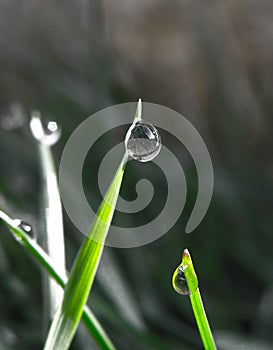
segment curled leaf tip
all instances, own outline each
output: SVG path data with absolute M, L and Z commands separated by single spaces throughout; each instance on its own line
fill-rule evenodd
M 182 258 L 190 258 L 190 254 L 187 248 L 185 249 L 184 250 L 182 256 Z
M 182 254 L 182 264 L 185 268 L 186 267 L 190 264 L 192 264 L 192 262 L 190 254 L 188 250 L 189 249 L 184 249 L 183 253 Z

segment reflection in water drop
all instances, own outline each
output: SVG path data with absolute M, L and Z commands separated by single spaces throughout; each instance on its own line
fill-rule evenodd
M 126 135 L 125 142 L 126 151 L 132 158 L 141 162 L 145 162 L 150 161 L 156 157 L 160 151 L 161 147 L 161 139 L 159 134 L 156 128 L 152 124 L 144 122 L 145 121 L 141 120 L 133 124 L 129 129 Z
M 181 264 L 176 270 L 173 276 L 173 281 L 172 279 L 173 287 L 177 293 L 184 295 L 190 295 L 191 293 L 188 286 L 185 275 L 184 268 Z
M 10 104 L 9 108 L 7 110 L 1 111 L 0 116 L 0 128 L 4 130 L 9 131 L 16 130 L 22 127 L 25 121 L 25 114 L 22 105 L 14 102 Z
M 57 131 L 58 127 L 57 123 L 54 121 L 50 121 L 49 123 L 48 121 L 47 129 L 49 132 L 53 132 Z
M 32 134 L 37 140 L 43 144 L 48 146 L 52 146 L 57 143 L 61 136 L 61 129 L 56 122 L 57 121 L 50 121 L 46 122 L 45 120 L 41 118 L 41 115 L 39 111 L 36 111 L 32 112 L 30 123 L 30 127 Z

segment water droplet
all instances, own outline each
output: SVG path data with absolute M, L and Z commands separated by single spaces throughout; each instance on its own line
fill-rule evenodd
M 36 139 L 40 142 L 48 146 L 52 146 L 57 143 L 61 136 L 61 129 L 58 125 L 56 121 L 45 121 L 47 120 L 41 118 L 41 115 L 39 111 L 33 111 L 32 114 L 30 122 L 30 127 L 32 134 L 34 137 Z
M 185 275 L 184 268 L 181 264 L 176 270 L 174 273 L 172 283 L 173 283 L 173 287 L 177 293 L 184 295 L 190 295 L 191 293 L 188 286 Z
M 14 222 L 14 225 L 22 229 L 26 234 L 32 238 L 34 238 L 33 230 L 31 225 L 25 221 L 18 219 L 14 219 L 13 224 Z M 15 237 L 17 241 L 21 242 L 21 239 L 17 236 L 15 234 Z
M 25 114 L 22 105 L 14 102 L 10 104 L 10 106 L 6 109 L 1 111 L 0 116 L 0 126 L 3 130 L 8 131 L 16 130 L 22 127 L 25 121 Z
M 182 256 L 182 261 L 180 265 L 178 266 L 173 275 L 172 280 L 173 287 L 177 293 L 184 295 L 189 295 L 198 289 L 198 279 L 195 272 L 189 251 L 187 250 L 189 249 L 184 249 Z M 185 275 L 185 273 L 186 269 L 187 271 Z M 186 279 L 186 275 L 187 273 L 187 277 Z
M 125 142 L 125 147 L 127 152 L 132 158 L 141 162 L 145 162 L 150 161 L 156 157 L 160 151 L 162 145 L 160 136 L 156 128 L 152 124 L 144 122 L 145 121 L 141 120 L 134 123 L 129 129 L 126 135 Z
M 33 237 L 33 231 L 31 226 L 27 222 L 20 220 L 20 224 L 17 226 L 19 227 L 24 231 L 30 236 Z

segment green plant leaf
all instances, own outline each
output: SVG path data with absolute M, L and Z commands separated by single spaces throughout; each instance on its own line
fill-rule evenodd
M 58 308 L 52 323 L 45 343 L 44 350 L 64 350 L 68 349 L 72 341 L 82 314 L 83 309 L 91 289 L 103 250 L 104 245 L 112 219 L 121 185 L 128 156 L 125 154 L 111 184 L 108 189 L 99 209 L 88 236 L 86 238 L 77 256 L 73 265 L 70 277 L 66 286 L 62 303 Z M 135 120 L 141 119 L 142 107 L 142 103 L 139 99 L 135 116 Z
M 17 225 L 14 220 L 10 218 L 7 214 L 0 210 L 0 218 L 7 226 L 10 231 L 13 235 L 16 240 L 28 250 L 40 265 L 44 267 L 51 277 L 63 288 L 65 287 L 67 281 L 67 277 L 66 273 L 64 274 L 62 270 L 60 272 L 55 265 L 51 257 L 31 238 L 19 227 Z M 83 310 L 82 319 L 86 327 L 100 348 L 104 350 L 115 350 L 115 347 L 92 311 L 86 306 L 85 306 Z
M 182 262 L 175 271 L 172 279 L 174 288 L 179 294 L 189 295 L 196 322 L 198 327 L 202 342 L 204 346 L 205 350 L 217 350 L 214 340 L 208 321 L 198 286 L 198 279 L 188 250 L 185 249 L 182 256 Z M 177 279 L 179 273 L 184 275 Z
M 125 155 L 99 209 L 91 230 L 88 236 L 85 240 L 75 260 L 70 277 L 66 286 L 62 303 L 58 308 L 50 328 L 44 349 L 47 350 L 64 350 L 68 349 L 73 338 L 81 318 L 82 312 L 92 286 L 94 279 L 101 257 L 106 237 L 110 226 L 121 184 L 127 159 L 127 155 Z
M 128 156 L 125 154 L 112 182 L 101 204 L 96 217 L 89 234 L 85 240 L 80 250 L 74 263 L 70 277 L 66 287 L 62 303 L 58 309 L 51 325 L 45 345 L 44 350 L 64 350 L 68 349 L 76 331 L 85 304 L 92 286 L 101 257 L 105 240 L 107 236 L 114 212 L 117 199 L 119 193 Z M 142 103 L 139 99 L 134 120 L 136 121 L 141 119 L 142 109 Z

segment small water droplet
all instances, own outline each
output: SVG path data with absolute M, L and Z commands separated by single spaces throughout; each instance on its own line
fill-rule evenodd
M 30 125 L 31 131 L 35 139 L 44 144 L 50 146 L 52 146 L 57 143 L 61 136 L 61 129 L 57 123 L 56 121 L 51 121 L 53 120 L 48 121 L 44 118 L 42 119 L 39 111 L 34 111 L 31 116 Z
M 177 293 L 184 295 L 190 295 L 191 293 L 188 286 L 185 275 L 184 268 L 181 264 L 176 270 L 173 276 L 173 281 L 172 279 L 173 287 Z
M 3 130 L 8 131 L 16 130 L 22 127 L 25 121 L 25 114 L 22 105 L 18 103 L 14 102 L 10 104 L 10 106 L 6 109 L 1 111 L 0 116 L 0 126 Z
M 144 122 L 145 121 L 141 120 L 133 124 L 129 129 L 126 135 L 125 140 L 125 147 L 128 154 L 134 159 L 141 162 L 145 162 L 150 161 L 156 157 L 160 151 L 162 145 L 160 136 L 156 128 L 152 124 Z
M 33 231 L 31 226 L 27 222 L 20 220 L 20 224 L 18 226 L 30 236 L 33 237 Z
M 26 234 L 32 238 L 34 238 L 34 235 L 33 230 L 31 225 L 25 221 L 18 219 L 14 219 L 13 224 L 14 222 L 14 225 L 22 229 Z M 21 242 L 21 239 L 17 236 L 15 235 L 16 240 L 20 242 Z

